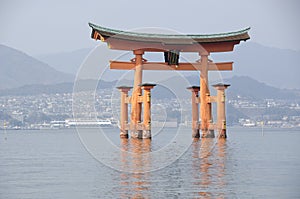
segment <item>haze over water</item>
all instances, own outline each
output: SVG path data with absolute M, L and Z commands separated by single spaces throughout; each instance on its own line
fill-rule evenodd
M 153 172 L 137 173 L 120 172 L 104 165 L 92 157 L 84 148 L 80 141 L 75 129 L 63 130 L 21 131 L 10 131 L 6 134 L 0 132 L 0 198 L 12 199 L 17 198 L 152 198 L 299 198 L 300 172 L 300 157 L 297 153 L 300 149 L 300 135 L 298 131 L 282 130 L 266 130 L 262 136 L 260 129 L 228 129 L 228 140 L 215 140 L 205 139 L 194 141 L 185 153 L 178 160 L 166 167 Z M 174 129 L 165 129 L 150 142 L 145 140 L 135 140 L 131 139 L 120 142 L 118 129 L 107 129 L 106 134 L 112 142 L 122 149 L 110 165 L 117 164 L 126 167 L 146 168 L 146 166 L 156 164 L 151 157 L 151 152 L 148 158 L 141 158 L 140 154 L 159 149 L 163 143 L 174 135 Z M 186 135 L 190 136 L 190 129 L 186 129 Z M 104 140 L 95 140 L 101 145 Z M 87 133 L 95 130 L 87 129 Z M 126 151 L 132 152 L 131 154 L 123 153 Z M 172 156 L 172 151 L 168 155 Z

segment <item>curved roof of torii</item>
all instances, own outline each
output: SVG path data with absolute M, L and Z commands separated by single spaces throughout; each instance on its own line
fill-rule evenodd
M 143 33 L 124 31 L 107 28 L 96 25 L 90 22 L 89 25 L 92 29 L 91 37 L 94 39 L 103 41 L 108 43 L 109 47 L 113 49 L 128 50 L 146 49 L 150 51 L 163 51 L 173 49 L 184 51 L 199 51 L 199 47 L 204 48 L 208 51 L 212 52 L 216 52 L 229 51 L 233 50 L 233 46 L 241 41 L 245 41 L 251 38 L 248 34 L 250 27 L 239 31 L 223 33 L 213 34 L 163 34 Z

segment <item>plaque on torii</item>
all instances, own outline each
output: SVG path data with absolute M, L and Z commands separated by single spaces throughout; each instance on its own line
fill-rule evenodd
M 218 130 L 218 138 L 226 138 L 225 92 L 225 89 L 230 85 L 226 84 L 219 84 L 213 85 L 217 90 L 217 96 L 210 96 L 208 81 L 208 71 L 228 71 L 232 70 L 233 62 L 214 63 L 208 59 L 209 53 L 222 52 L 228 52 L 233 51 L 235 45 L 250 38 L 248 34 L 249 28 L 234 32 L 201 35 L 157 34 L 130 32 L 111 29 L 88 23 L 92 30 L 91 37 L 96 40 L 100 40 L 107 43 L 110 49 L 132 51 L 135 56 L 135 58 L 127 62 L 121 61 L 110 61 L 110 69 L 121 70 L 134 70 L 134 83 L 132 96 L 128 96 L 128 92 L 132 87 L 118 87 L 121 93 L 120 135 L 123 138 L 128 138 L 128 130 L 130 130 L 130 134 L 132 138 L 151 138 L 151 89 L 156 85 L 152 84 L 147 84 L 142 82 L 142 75 L 144 70 L 168 70 L 191 71 L 200 71 L 200 86 L 193 86 L 188 88 L 192 93 L 192 135 L 195 139 L 200 137 L 199 129 L 201 130 L 203 138 L 214 137 L 214 130 Z M 198 53 L 200 57 L 199 61 L 192 63 L 179 63 L 180 52 L 194 52 Z M 145 52 L 161 52 L 164 54 L 165 62 L 149 62 L 142 57 Z M 212 102 L 217 102 L 217 121 L 213 124 L 211 105 Z M 130 122 L 128 122 L 128 104 L 131 104 L 131 113 Z M 142 119 L 142 107 L 144 115 Z M 201 121 L 199 121 L 199 113 Z

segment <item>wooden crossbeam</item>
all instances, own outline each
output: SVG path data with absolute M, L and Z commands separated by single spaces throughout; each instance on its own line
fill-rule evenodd
M 201 67 L 201 63 L 180 63 L 177 65 L 168 65 L 167 63 L 161 62 L 144 62 L 143 65 L 143 70 L 179 70 L 186 71 L 201 70 L 202 66 Z M 110 62 L 110 69 L 121 70 L 131 70 L 135 69 L 135 63 L 133 62 L 112 61 L 110 61 Z M 208 70 L 213 71 L 228 71 L 232 70 L 232 68 L 233 62 L 228 62 L 216 63 L 210 62 L 208 66 Z

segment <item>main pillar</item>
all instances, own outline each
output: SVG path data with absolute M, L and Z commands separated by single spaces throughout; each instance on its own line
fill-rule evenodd
M 128 102 L 127 104 L 128 93 L 132 87 L 122 86 L 116 88 L 121 92 L 121 96 L 120 113 L 120 137 L 123 138 L 128 138 Z
M 186 88 L 192 92 L 191 100 L 192 106 L 192 137 L 194 138 L 198 138 L 200 137 L 199 130 L 199 99 L 198 92 L 200 91 L 200 87 L 198 86 L 194 86 Z
M 204 138 L 214 138 L 214 132 L 210 127 L 211 121 L 212 123 L 211 104 L 209 98 L 210 98 L 210 94 L 208 80 L 208 57 L 209 53 L 207 52 L 202 52 L 200 53 L 199 53 L 201 57 L 201 64 L 200 83 L 200 88 L 201 86 L 200 93 L 200 102 L 201 100 L 200 107 L 201 126 L 202 136 Z
M 151 139 L 151 89 L 157 84 L 150 84 L 146 83 L 140 85 L 143 90 L 143 103 L 144 107 L 143 112 L 143 133 L 142 138 L 147 138 Z
M 226 120 L 225 103 L 225 89 L 231 85 L 228 84 L 215 84 L 217 85 L 212 85 L 216 88 L 217 92 L 217 128 L 219 133 L 218 137 L 221 138 L 225 138 L 227 137 L 226 132 Z
M 134 85 L 131 104 L 132 104 L 131 111 L 131 128 L 130 126 L 131 133 L 131 137 L 136 138 L 142 138 L 142 130 L 140 130 L 139 125 L 141 121 L 141 117 L 142 105 L 139 99 L 142 94 L 141 88 L 140 85 L 142 82 L 142 68 L 143 60 L 142 56 L 145 52 L 141 50 L 136 50 L 134 51 L 135 57 L 135 66 L 134 81 Z

